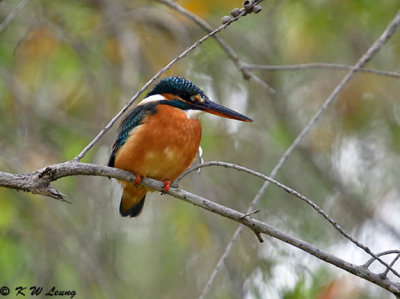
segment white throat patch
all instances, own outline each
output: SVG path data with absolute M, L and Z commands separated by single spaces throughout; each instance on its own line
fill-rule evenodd
M 194 110 L 190 109 L 188 110 L 184 110 L 184 111 L 186 114 L 187 118 L 192 119 L 196 119 L 204 112 L 200 110 Z

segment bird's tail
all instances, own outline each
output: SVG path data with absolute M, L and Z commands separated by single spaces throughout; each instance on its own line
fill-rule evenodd
M 143 208 L 147 191 L 143 186 L 136 187 L 133 183 L 121 182 L 123 186 L 123 193 L 121 198 L 120 207 L 120 213 L 122 217 L 134 217 L 138 216 L 141 212 Z

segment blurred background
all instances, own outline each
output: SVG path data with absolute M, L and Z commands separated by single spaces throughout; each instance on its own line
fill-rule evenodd
M 108 0 L 66 1 L 42 0 L 3 0 L 0 6 L 0 171 L 23 173 L 74 158 L 138 90 L 160 69 L 205 33 L 189 20 L 157 1 Z M 238 224 L 169 196 L 149 195 L 142 216 L 136 219 L 122 219 L 118 211 L 121 189 L 114 180 L 96 177 L 68 177 L 55 182 L 54 186 L 67 195 L 72 204 L 4 188 L 0 188 L 0 284 L 14 289 L 18 286 L 39 286 L 77 291 L 77 298 L 197 298 Z M 400 248 L 400 205 L 399 196 L 400 156 L 400 83 L 396 78 L 359 73 L 351 81 L 281 170 L 277 179 L 312 199 L 357 239 L 376 252 Z M 244 80 L 241 73 L 213 39 L 209 39 L 165 74 L 183 76 L 194 82 L 215 101 L 239 111 L 254 119 L 254 123 L 241 123 L 206 115 L 202 117 L 204 159 L 231 162 L 268 174 L 290 144 L 345 74 L 343 70 L 321 69 L 276 72 L 260 70 L 253 71 L 277 91 L 274 96 L 256 82 Z M 263 10 L 260 14 L 245 16 L 220 34 L 246 63 L 280 65 L 319 62 L 354 64 L 382 32 L 395 15 L 399 5 L 397 0 L 297 1 L 268 0 L 261 3 Z M 393 298 L 385 290 L 340 270 L 282 242 L 266 237 L 264 244 L 259 244 L 253 233 L 245 229 L 210 291 L 208 298 Z M 272 185 L 257 205 L 262 210 L 255 217 L 353 263 L 364 263 L 369 257 L 347 241 L 309 207 Z M 183 189 L 244 212 L 263 183 L 256 178 L 228 169 L 213 167 L 188 176 L 179 184 Z M 203 1 L 184 0 L 176 2 L 215 26 L 219 26 L 221 17 L 240 5 L 242 1 L 226 0 Z M 398 32 L 369 63 L 367 67 L 393 71 L 400 69 L 400 36 Z M 106 165 L 116 134 L 115 125 L 82 161 Z

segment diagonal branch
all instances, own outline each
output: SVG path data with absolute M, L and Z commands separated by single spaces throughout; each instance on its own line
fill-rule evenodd
M 257 82 L 262 81 L 262 85 L 264 86 L 267 91 L 273 94 L 277 92 L 273 88 L 259 78 L 254 73 L 249 70 L 250 69 L 247 64 L 243 63 L 240 59 L 238 55 L 226 41 L 218 35 L 214 35 L 214 38 L 220 46 L 226 53 L 227 55 L 233 62 L 236 66 L 242 73 L 243 77 L 246 79 L 252 79 Z M 166 5 L 177 11 L 191 20 L 198 25 L 207 32 L 212 32 L 212 27 L 205 21 L 196 15 L 192 13 L 183 7 L 174 2 L 167 0 L 157 0 L 157 1 Z
M 330 105 L 333 103 L 339 93 L 355 74 L 357 69 L 362 68 L 382 47 L 392 36 L 398 29 L 400 22 L 400 10 L 392 20 L 381 35 L 351 69 L 347 74 L 331 93 L 325 102 L 295 139 L 289 147 L 284 153 L 274 168 L 269 176 L 273 179 L 280 169 L 308 133 Z M 240 225 L 234 233 L 208 280 L 201 294 L 200 298 L 205 298 L 211 288 L 216 276 L 230 253 L 240 234 L 243 229 L 243 225 Z M 270 183 L 266 181 L 256 195 L 249 206 L 248 211 L 252 211 L 266 191 Z
M 206 40 L 219 32 L 223 30 L 231 24 L 247 14 L 244 10 L 239 15 L 235 17 L 230 19 L 226 22 L 208 34 L 203 37 L 187 48 L 179 55 L 171 61 L 158 72 L 139 90 L 117 114 L 112 119 L 99 133 L 74 159 L 74 161 L 80 161 L 85 155 L 102 137 L 115 123 L 137 99 L 144 91 L 166 71 L 174 64 L 183 58 L 189 53 L 195 49 Z M 253 1 L 255 5 L 263 0 Z
M 396 283 L 384 276 L 372 272 L 364 265 L 355 265 L 320 249 L 311 244 L 278 230 L 264 222 L 255 219 L 248 213 L 242 213 L 186 191 L 177 188 L 171 187 L 169 194 L 175 197 L 242 224 L 247 227 L 257 235 L 261 234 L 265 234 L 298 248 L 324 261 L 355 275 L 365 279 L 383 288 L 396 295 L 400 295 L 400 284 Z M 44 168 L 28 174 L 13 174 L 0 172 L 0 186 L 10 188 L 37 193 L 59 199 L 55 194 L 53 197 L 52 192 L 47 193 L 46 188 L 54 190 L 50 185 L 50 183 L 63 177 L 81 175 L 101 176 L 135 182 L 136 176 L 129 172 L 105 166 L 69 161 L 67 162 L 51 165 Z M 143 178 L 143 185 L 158 191 L 163 191 L 163 183 L 149 178 Z
M 248 64 L 244 64 L 241 66 L 245 69 L 272 71 L 294 71 L 314 69 L 319 69 L 326 70 L 324 69 L 341 70 L 350 70 L 354 68 L 354 66 L 345 65 L 345 64 L 321 63 L 309 63 L 305 64 L 285 65 L 270 65 Z M 374 74 L 377 75 L 395 78 L 400 78 L 400 72 L 383 71 L 369 68 L 359 68 L 354 70 L 358 71 L 357 72 Z
M 400 254 L 400 250 L 386 250 L 388 251 L 384 251 L 377 254 L 377 256 L 382 256 L 392 254 Z M 376 259 L 373 257 L 369 259 L 363 266 L 365 267 L 369 267 Z
M 373 253 L 369 248 L 358 241 L 354 238 L 348 233 L 332 218 L 320 207 L 313 201 L 302 194 L 291 188 L 263 174 L 239 165 L 218 161 L 212 161 L 200 164 L 193 167 L 184 172 L 177 180 L 178 183 L 183 177 L 192 172 L 196 170 L 204 167 L 215 166 L 219 166 L 227 168 L 231 168 L 260 178 L 268 182 L 273 184 L 287 192 L 303 201 L 310 206 L 325 219 L 341 234 L 350 241 L 370 255 L 371 255 L 374 260 L 377 260 L 385 266 L 388 272 L 390 270 L 391 272 L 400 278 L 400 274 L 395 270 L 387 263 L 380 258 L 379 255 Z M 254 212 L 247 212 L 249 213 L 255 213 Z
M 18 14 L 26 5 L 30 0 L 21 0 L 15 7 L 0 24 L 0 33 L 15 19 Z

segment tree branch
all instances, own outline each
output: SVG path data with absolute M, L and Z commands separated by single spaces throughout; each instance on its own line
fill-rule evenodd
M 356 68 L 352 66 L 342 64 L 324 63 L 310 63 L 306 64 L 286 65 L 268 65 L 248 64 L 244 64 L 241 66 L 245 69 L 273 71 L 295 71 L 313 69 L 322 69 L 345 70 L 351 70 L 353 69 L 358 72 L 367 73 L 389 77 L 400 78 L 400 73 L 396 72 L 384 71 L 368 68 Z
M 226 53 L 240 71 L 245 79 L 252 79 L 261 84 L 262 84 L 265 89 L 272 94 L 276 93 L 276 91 L 264 81 L 262 80 L 252 72 L 249 69 L 248 65 L 244 63 L 230 45 L 222 38 L 218 35 L 214 35 L 213 37 L 220 46 Z M 205 21 L 196 15 L 192 13 L 183 7 L 174 2 L 167 0 L 156 0 L 170 7 L 188 18 L 198 25 L 207 32 L 212 32 L 212 27 Z
M 400 278 L 400 274 L 395 270 L 388 264 L 379 257 L 379 255 L 374 254 L 368 247 L 364 245 L 359 242 L 348 233 L 332 218 L 320 207 L 313 201 L 295 190 L 267 176 L 263 174 L 239 165 L 218 161 L 211 161 L 209 162 L 203 163 L 195 166 L 185 171 L 177 180 L 178 183 L 183 177 L 192 172 L 196 170 L 204 167 L 217 166 L 234 169 L 260 178 L 268 182 L 273 184 L 287 192 L 303 201 L 310 206 L 325 219 L 342 235 L 374 258 L 374 260 L 378 260 L 382 264 L 389 270 L 394 274 Z M 255 212 L 247 212 L 250 214 Z
M 235 221 L 247 227 L 257 235 L 265 234 L 294 246 L 324 261 L 378 285 L 396 295 L 400 295 L 400 285 L 381 275 L 372 272 L 364 265 L 355 265 L 339 258 L 295 237 L 278 230 L 264 222 L 252 218 L 249 213 L 242 213 L 186 191 L 177 188 L 171 187 L 168 193 L 174 197 L 178 198 L 217 214 Z M 105 166 L 70 161 L 62 163 L 51 165 L 42 169 L 26 174 L 12 174 L 4 172 L 0 172 L 0 186 L 30 192 L 47 196 L 58 199 L 63 198 L 62 194 L 50 186 L 50 183 L 64 177 L 71 176 L 82 175 L 101 176 L 135 182 L 136 176 L 129 172 Z M 144 178 L 142 184 L 147 187 L 159 191 L 163 191 L 163 183 L 149 178 Z
M 309 122 L 297 136 L 293 142 L 284 153 L 268 177 L 274 178 L 283 165 L 313 127 L 327 109 L 334 101 L 339 93 L 355 74 L 357 69 L 362 68 L 382 47 L 392 36 L 398 29 L 400 22 L 400 11 L 398 11 L 395 16 L 378 39 L 377 39 L 367 51 L 357 62 L 331 93 L 319 110 L 314 115 Z M 215 278 L 225 261 L 225 260 L 229 255 L 240 234 L 243 229 L 243 225 L 240 225 L 234 233 L 208 280 L 201 294 L 200 298 L 205 298 L 211 288 Z M 253 199 L 247 211 L 252 211 L 266 191 L 270 184 L 267 180 Z
M 18 14 L 26 5 L 30 0 L 21 0 L 15 7 L 7 16 L 0 25 L 0 33 L 15 19 Z
M 378 257 L 391 254 L 400 254 L 400 250 L 386 250 L 388 251 L 381 252 L 377 254 Z M 369 259 L 363 266 L 364 267 L 368 268 L 376 259 L 377 258 L 373 257 Z

